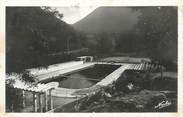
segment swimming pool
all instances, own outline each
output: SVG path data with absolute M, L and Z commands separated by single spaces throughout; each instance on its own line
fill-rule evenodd
M 121 66 L 122 65 L 112 65 L 100 64 L 96 64 L 88 68 L 78 71 L 60 76 L 55 78 L 48 81 L 44 81 L 44 83 L 52 82 L 54 81 L 59 82 L 59 87 L 72 89 L 76 89 L 87 88 L 92 86 L 107 76 L 115 70 Z

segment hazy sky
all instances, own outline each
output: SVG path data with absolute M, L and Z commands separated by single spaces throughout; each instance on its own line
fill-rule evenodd
M 73 24 L 78 21 L 85 17 L 86 16 L 94 10 L 97 8 L 95 7 L 55 7 L 53 8 L 57 8 L 58 11 L 64 15 L 63 19 L 62 20 L 69 24 Z

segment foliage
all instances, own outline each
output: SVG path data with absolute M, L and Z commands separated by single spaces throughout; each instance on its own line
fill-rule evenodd
M 122 32 L 124 33 L 120 33 L 119 36 L 116 41 L 117 41 L 116 44 L 117 42 L 116 47 L 116 51 L 121 52 L 125 52 L 123 53 L 128 52 L 126 53 L 133 52 L 139 52 L 137 51 L 142 50 L 142 46 L 137 37 L 139 35 L 134 34 L 136 33 L 130 32 Z
M 177 57 L 177 7 L 134 7 L 133 10 L 138 10 L 141 14 L 139 15 L 138 22 L 133 30 L 128 31 L 119 33 L 111 33 L 87 34 L 76 31 L 70 26 L 60 19 L 64 16 L 55 9 L 48 7 L 7 7 L 6 12 L 6 35 L 7 39 L 6 45 L 7 67 L 7 72 L 16 71 L 20 71 L 26 68 L 41 66 L 45 66 L 47 65 L 65 61 L 74 58 L 74 55 L 68 54 L 64 51 L 71 51 L 82 47 L 89 48 L 90 54 L 99 55 L 97 56 L 106 55 L 111 56 L 109 55 L 116 53 L 134 53 L 134 52 L 143 56 L 147 56 L 155 59 L 169 61 L 176 61 Z M 46 56 L 55 53 L 66 53 L 62 54 L 53 56 Z
M 31 75 L 29 71 L 24 71 L 22 74 L 22 76 L 20 80 L 21 80 L 26 83 L 30 83 L 28 84 L 32 83 L 30 84 L 35 85 L 36 82 L 37 84 L 36 79 L 32 74 Z
M 138 21 L 137 23 L 132 30 L 131 30 L 114 35 L 116 41 L 115 52 L 124 53 L 134 53 L 134 51 L 137 55 L 141 55 L 149 57 L 153 59 L 155 59 L 163 61 L 177 61 L 177 8 L 175 7 L 135 7 L 132 9 L 139 11 L 140 15 L 138 17 Z
M 82 44 L 80 39 L 83 39 L 83 35 L 82 35 L 77 32 L 70 26 L 60 19 L 64 16 L 54 9 L 52 9 L 49 7 L 7 7 L 6 10 L 6 58 L 7 72 L 13 72 L 11 71 L 19 72 L 27 68 L 35 67 L 40 66 L 45 66 L 50 64 L 51 63 L 58 62 L 60 61 L 55 61 L 50 57 L 48 57 L 48 54 L 58 52 L 62 52 L 75 49 L 81 48 Z M 62 62 L 64 57 L 61 56 L 62 57 L 59 58 Z
M 102 33 L 98 35 L 97 44 L 97 49 L 98 53 L 103 54 L 110 54 L 112 51 L 113 45 L 112 40 L 109 35 L 105 34 L 106 33 Z
M 143 7 L 145 8 L 140 7 L 136 7 L 133 9 L 138 10 L 141 12 L 141 15 L 139 16 L 139 20 L 135 28 L 136 32 L 140 34 L 140 37 L 144 39 L 144 41 L 139 39 L 139 41 L 142 41 L 143 45 L 147 47 L 147 52 L 149 52 L 149 56 L 153 58 L 160 59 L 165 58 L 171 60 L 176 59 L 177 57 L 177 13 L 177 8 L 175 7 Z M 162 48 L 166 48 L 166 50 L 164 49 Z M 172 55 L 170 56 L 167 55 Z M 172 43 L 173 41 L 173 45 Z

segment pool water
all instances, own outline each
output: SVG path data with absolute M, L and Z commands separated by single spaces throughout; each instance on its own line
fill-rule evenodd
M 121 66 L 119 65 L 109 65 L 97 64 L 95 65 L 80 71 L 75 72 L 68 74 L 63 77 L 59 77 L 53 80 L 49 81 L 50 82 L 55 81 L 59 82 L 59 87 L 74 89 L 86 88 L 90 87 L 98 82 L 104 78 L 115 70 Z

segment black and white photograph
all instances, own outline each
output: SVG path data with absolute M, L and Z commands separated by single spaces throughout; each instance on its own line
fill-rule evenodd
M 5 31 L 6 37 L 5 54 L 6 58 L 5 65 L 5 109 L 6 113 L 142 113 L 146 112 L 157 113 L 178 113 L 178 6 L 61 6 L 56 6 L 5 6 Z

